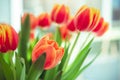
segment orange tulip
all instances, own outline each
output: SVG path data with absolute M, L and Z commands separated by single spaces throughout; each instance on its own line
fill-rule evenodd
M 92 24 L 93 18 L 93 13 L 92 9 L 86 6 L 82 6 L 75 16 L 74 20 L 75 18 L 75 25 L 78 30 L 83 31 L 87 30 L 90 25 Z
M 69 31 L 66 25 L 65 24 L 60 26 L 60 30 L 61 36 L 63 40 L 68 39 L 70 39 L 71 36 Z
M 50 27 L 51 21 L 51 19 L 48 13 L 43 13 L 39 15 L 38 18 L 38 26 L 43 27 Z
M 37 18 L 32 14 L 28 13 L 24 13 L 24 15 L 22 17 L 22 23 L 23 23 L 27 15 L 31 16 L 30 17 L 30 25 L 31 29 L 35 29 L 37 25 Z
M 76 29 L 75 22 L 74 24 L 74 19 L 73 18 L 69 20 L 67 24 L 67 26 L 68 30 L 73 31 L 77 30 Z
M 53 8 L 51 13 L 51 17 L 52 21 L 53 21 L 59 24 L 62 23 L 67 22 L 69 18 L 69 8 L 67 6 L 63 5 L 56 4 Z
M 6 52 L 11 50 L 15 50 L 17 48 L 18 42 L 18 34 L 16 32 L 10 25 L 6 24 L 0 24 L 0 52 Z
M 38 42 L 35 46 L 32 52 L 32 61 L 34 62 L 44 53 L 46 53 L 46 58 L 45 62 L 44 67 L 45 70 L 50 69 L 56 66 L 58 63 L 62 58 L 64 54 L 64 49 L 63 48 L 58 46 L 58 45 L 54 40 L 50 40 L 50 34 L 49 34 L 45 36 L 40 40 Z

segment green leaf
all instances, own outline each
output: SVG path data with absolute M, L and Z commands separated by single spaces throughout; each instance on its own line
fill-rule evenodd
M 19 56 L 16 55 L 16 61 L 15 65 L 16 69 L 16 79 L 19 80 L 25 80 L 25 75 L 26 77 L 25 70 L 26 72 L 25 67 L 25 63 L 24 59 L 19 57 Z
M 69 62 L 70 58 L 72 54 L 76 44 L 79 38 L 80 34 L 80 33 L 79 31 L 76 37 L 72 46 L 70 49 L 70 52 L 69 52 L 67 57 L 65 61 L 65 63 L 63 69 L 65 72 L 67 67 L 67 66 Z
M 80 74 L 81 73 L 93 63 L 99 55 L 98 53 L 91 61 L 78 71 L 74 77 L 73 76 L 73 80 L 75 80 Z
M 20 42 L 19 40 L 18 52 L 20 55 L 21 56 L 26 60 L 27 48 L 29 40 L 30 30 L 30 20 L 29 15 L 27 15 L 23 24 L 21 24 L 21 29 L 20 36 L 20 40 L 19 38 Z
M 8 51 L 6 54 L 2 55 L 6 63 L 11 64 L 9 65 L 13 65 L 13 61 L 12 60 L 14 53 L 13 51 Z
M 60 31 L 59 27 L 57 27 L 55 33 L 55 40 L 58 44 L 60 46 L 62 42 L 61 34 Z
M 45 53 L 39 57 L 31 66 L 29 71 L 28 74 L 27 80 L 38 80 L 43 71 L 44 67 L 45 57 L 46 59 Z
M 45 75 L 44 80 L 53 80 L 57 72 L 57 67 L 54 68 L 46 71 Z
M 62 72 L 63 71 L 58 71 L 58 72 L 54 79 L 52 80 L 61 80 Z
M 1 63 L 0 64 L 0 78 L 1 80 L 5 80 L 4 72 L 3 71 Z
M 2 69 L 6 80 L 15 80 L 16 78 L 14 73 L 15 73 L 13 69 L 14 69 L 14 67 L 6 63 L 4 59 L 3 60 L 3 56 L 0 55 L 0 61 L 1 67 Z
M 72 80 L 73 76 L 78 72 L 82 65 L 88 54 L 90 50 L 90 46 L 93 40 L 92 38 L 89 43 L 81 50 L 83 51 L 80 51 L 75 59 L 71 65 L 67 72 L 64 73 L 62 79 L 65 80 Z M 74 71 L 74 75 L 73 73 Z
M 67 43 L 65 43 L 65 49 L 64 47 L 65 51 L 64 55 L 59 66 L 59 70 L 63 70 L 63 68 L 65 64 L 66 59 L 67 59 L 69 47 L 70 47 L 70 42 L 67 46 Z
M 23 67 L 21 71 L 21 75 L 20 80 L 25 80 L 26 75 L 25 72 L 25 62 L 23 58 L 22 57 L 21 63 L 22 61 Z

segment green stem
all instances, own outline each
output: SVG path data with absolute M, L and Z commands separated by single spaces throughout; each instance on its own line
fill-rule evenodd
M 80 50 L 84 47 L 89 38 L 91 34 L 92 33 L 89 33 L 86 38 L 82 44 L 80 48 Z
M 75 46 L 79 38 L 80 34 L 80 33 L 79 31 L 74 42 L 71 49 L 70 48 L 70 53 L 69 53 L 67 58 L 65 62 L 65 64 L 63 68 L 63 72 L 65 70 L 68 64 L 69 60 L 71 56 Z

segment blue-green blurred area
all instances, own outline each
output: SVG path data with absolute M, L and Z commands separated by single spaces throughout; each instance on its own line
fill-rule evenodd
M 10 23 L 10 0 L 0 0 L 0 23 L 4 22 L 9 23 Z
M 65 4 L 69 6 L 70 7 L 71 15 L 74 15 L 80 7 L 81 6 L 85 4 L 89 6 L 98 8 L 101 12 L 101 16 L 108 22 L 110 27 L 108 31 L 104 36 L 100 37 L 96 37 L 91 47 L 92 47 L 90 54 L 91 54 L 86 61 L 87 62 L 91 59 L 91 55 L 93 55 L 97 53 L 100 53 L 99 57 L 95 60 L 95 62 L 80 75 L 77 79 L 78 80 L 120 80 L 120 0 L 0 0 L 0 23 L 6 22 L 4 23 L 10 23 L 18 32 L 20 29 L 20 20 L 21 16 L 24 12 L 28 12 L 33 13 L 36 15 L 38 15 L 43 12 L 50 12 L 52 8 L 55 3 Z M 80 46 L 76 47 L 79 48 L 79 47 Z

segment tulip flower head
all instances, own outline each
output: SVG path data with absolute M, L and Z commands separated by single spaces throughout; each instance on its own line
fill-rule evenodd
M 6 24 L 0 24 L 0 52 L 4 52 L 3 53 L 11 50 L 15 50 L 17 48 L 18 42 L 18 34 L 16 32 L 10 25 Z
M 63 40 L 70 39 L 71 35 L 66 25 L 64 24 L 65 25 L 61 25 L 60 28 L 60 33 Z
M 69 18 L 69 8 L 68 7 L 64 5 L 60 5 L 56 4 L 53 8 L 51 13 L 51 17 L 52 21 L 53 21 L 59 24 L 67 22 Z
M 82 6 L 75 16 L 75 24 L 77 29 L 81 31 L 83 31 L 87 30 L 89 26 L 90 26 L 92 22 L 93 16 L 92 10 L 86 6 Z
M 78 30 L 83 31 L 92 31 L 97 25 L 100 19 L 100 11 L 98 9 L 92 8 L 88 8 L 90 7 L 83 5 L 85 6 L 82 6 L 75 16 L 75 24 Z
M 97 33 L 95 34 L 99 36 L 100 36 L 104 34 L 108 29 L 108 23 L 104 21 L 104 20 L 100 15 L 100 11 L 97 9 L 93 8 L 89 8 L 89 7 L 85 5 L 81 7 L 77 13 L 74 18 L 75 27 L 80 31 L 89 31 Z
M 58 63 L 62 58 L 64 54 L 64 49 L 63 48 L 58 46 L 57 42 L 53 41 L 55 40 L 50 40 L 50 38 L 51 34 L 48 34 L 46 35 L 40 40 L 38 42 L 35 46 L 32 52 L 32 61 L 35 62 L 39 57 L 40 56 L 44 53 L 46 53 L 46 58 L 45 62 L 44 67 L 45 70 L 50 69 L 56 66 Z
M 51 19 L 48 13 L 43 13 L 39 15 L 38 18 L 38 26 L 43 27 L 50 27 L 51 21 Z
M 93 29 L 93 32 L 97 32 L 98 31 L 102 28 L 104 21 L 105 20 L 101 17 L 99 21 L 97 26 L 95 26 L 97 27 Z
M 91 9 L 93 13 L 93 17 L 91 25 L 88 27 L 87 31 L 93 31 L 91 30 L 95 29 L 98 24 L 100 20 L 100 11 L 98 9 L 92 8 Z
M 98 36 L 101 36 L 107 31 L 109 27 L 108 28 L 109 24 L 106 22 L 104 22 L 103 25 L 102 25 L 100 30 L 96 32 L 97 37 Z

